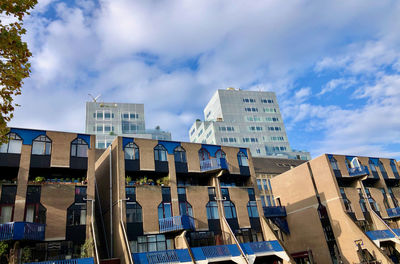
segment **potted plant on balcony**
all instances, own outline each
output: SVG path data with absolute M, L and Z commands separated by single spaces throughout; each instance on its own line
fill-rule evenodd
M 130 183 L 132 182 L 132 178 L 129 176 L 127 176 L 126 179 L 126 184 L 128 185 L 132 185 Z
M 45 180 L 45 178 L 40 176 L 37 176 L 34 181 L 36 183 L 43 183 Z
M 151 185 L 155 185 L 154 182 L 154 180 L 152 179 L 148 179 L 148 184 Z

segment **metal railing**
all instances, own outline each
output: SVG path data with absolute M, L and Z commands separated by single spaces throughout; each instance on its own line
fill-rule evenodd
M 211 159 L 201 160 L 200 163 L 200 171 L 204 172 L 206 171 L 210 171 L 214 170 L 223 169 L 225 170 L 228 169 L 227 163 L 225 158 L 209 158 Z
M 283 217 L 287 215 L 286 212 L 286 210 L 284 206 L 263 206 L 264 216 L 268 218 L 271 217 Z
M 82 259 L 77 259 L 59 260 L 55 260 L 49 261 L 39 262 L 23 263 L 26 264 L 94 264 L 94 259 L 92 258 L 80 258 Z
M 201 247 L 203 253 L 206 258 L 213 258 L 226 257 L 231 256 L 230 250 L 229 250 L 228 246 L 224 245 L 220 245 L 216 246 L 211 246 Z
M 395 207 L 397 208 L 391 208 L 387 209 L 387 213 L 389 217 L 400 217 L 400 207 Z
M 159 228 L 161 233 L 183 230 L 194 230 L 195 226 L 193 217 L 192 217 L 188 215 L 184 215 L 180 216 L 177 216 L 160 219 L 159 220 Z
M 249 243 L 250 248 L 254 251 L 253 252 L 257 253 L 261 252 L 265 252 L 274 251 L 274 249 L 272 245 L 269 241 L 264 241 L 262 242 L 255 242 Z
M 147 264 L 168 263 L 168 264 L 175 263 L 185 263 L 192 262 L 192 259 L 189 253 L 188 249 L 173 249 L 175 250 L 156 251 L 152 252 L 136 253 L 133 254 L 134 263 L 137 264 Z
M 33 240 L 40 241 L 44 240 L 45 236 L 45 225 L 36 223 L 24 222 L 10 222 L 8 223 L 0 224 L 0 241 L 9 240 Z
M 354 177 L 358 176 L 369 175 L 369 171 L 367 167 L 368 166 L 360 166 L 362 167 L 348 168 L 348 170 L 349 176 Z

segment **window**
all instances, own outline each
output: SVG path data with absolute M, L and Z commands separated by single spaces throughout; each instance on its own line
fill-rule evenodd
M 96 119 L 99 120 L 103 120 L 103 111 L 96 111 Z
M 218 208 L 217 202 L 215 201 L 209 201 L 206 206 L 207 216 L 208 219 L 219 219 Z
M 13 218 L 14 205 L 6 205 L 2 204 L 1 206 L 0 204 L 0 224 L 10 222 L 12 222 Z
M 260 195 L 260 199 L 262 204 L 262 207 L 266 207 L 265 200 L 264 196 L 262 195 Z
M 281 127 L 268 127 L 268 131 L 281 131 L 282 130 Z
M 218 150 L 215 155 L 216 158 L 226 158 L 226 155 L 224 151 L 220 150 Z
M 372 160 L 369 160 L 369 166 L 372 172 L 376 172 L 376 168 Z
M 124 155 L 126 160 L 139 160 L 139 149 L 137 145 L 134 143 L 132 142 L 128 144 L 125 147 L 124 151 Z
M 379 161 L 378 165 L 382 173 L 386 173 L 386 171 L 382 162 L 380 161 Z
M 15 133 L 10 133 L 6 136 L 8 137 L 8 142 L 0 145 L 0 153 L 12 153 L 17 154 L 21 153 L 22 141 L 22 139 Z
M 223 203 L 225 215 L 226 219 L 232 219 L 237 218 L 236 213 L 235 205 L 230 201 L 224 201 Z
M 255 103 L 256 101 L 256 99 L 250 98 L 244 98 L 241 100 L 245 103 Z
M 46 223 L 46 211 L 47 211 L 45 207 L 39 203 L 32 203 L 26 205 L 25 218 L 25 222 L 37 223 L 44 224 Z
M 193 129 L 192 129 L 190 133 L 191 137 L 195 132 L 197 130 Z
M 248 166 L 248 161 L 247 157 L 244 153 L 240 151 L 237 156 L 238 158 L 239 166 Z
M 33 140 L 32 147 L 32 154 L 35 155 L 50 155 L 51 153 L 51 141 L 47 136 L 43 135 L 40 136 Z
M 390 160 L 390 165 L 392 170 L 395 175 L 397 174 L 397 178 L 398 176 L 398 172 L 397 167 L 394 161 L 392 160 Z
M 130 241 L 131 245 L 132 253 L 139 252 L 145 252 L 162 251 L 167 250 L 174 249 L 174 244 L 173 239 L 167 239 L 166 240 L 165 235 L 150 235 L 146 236 L 138 236 L 137 241 Z
M 179 146 L 175 148 L 174 151 L 175 162 L 187 163 L 185 162 L 187 162 L 186 157 L 186 153 L 184 149 L 180 146 Z
M 88 155 L 88 144 L 83 140 L 79 138 L 77 138 L 71 142 L 71 156 L 74 157 L 87 157 Z
M 266 104 L 269 103 L 273 103 L 275 102 L 271 99 L 261 99 L 261 102 Z
M 136 202 L 127 202 L 126 205 L 126 222 L 129 223 L 142 223 L 142 207 Z
M 254 131 L 258 131 L 258 132 L 263 130 L 264 129 L 260 126 L 250 126 L 249 129 L 249 131 L 256 132 Z
M 166 202 L 162 202 L 158 207 L 158 215 L 159 219 L 167 218 L 172 217 L 172 208 L 171 203 Z
M 180 214 L 183 215 L 187 215 L 193 217 L 193 210 L 191 205 L 186 201 L 181 201 L 183 202 L 179 202 Z
M 255 107 L 249 108 L 251 107 L 246 107 L 245 110 L 247 112 L 258 112 L 258 108 L 253 108 Z
M 208 160 L 210 159 L 210 155 L 208 151 L 207 150 L 202 148 L 203 149 L 200 149 L 198 153 L 199 155 L 199 159 L 202 160 Z
M 250 218 L 254 218 L 259 217 L 258 211 L 257 209 L 257 205 L 256 201 L 249 201 L 247 205 L 247 207 L 248 213 Z
M 69 226 L 73 226 L 86 225 L 86 204 L 83 203 L 81 204 L 76 203 L 72 205 L 67 209 L 67 225 Z
M 262 190 L 261 180 L 259 179 L 257 179 L 256 182 L 257 182 L 257 186 L 259 190 Z
M 134 120 L 139 118 L 139 115 L 137 113 L 133 113 L 125 112 L 120 115 L 122 115 L 122 119 L 127 120 Z
M 158 145 L 154 148 L 154 156 L 156 161 L 167 161 L 167 152 L 165 148 L 165 147 L 160 144 Z

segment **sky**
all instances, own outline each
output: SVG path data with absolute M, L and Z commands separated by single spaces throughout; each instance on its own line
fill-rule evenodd
M 400 1 L 380 0 L 319 1 L 219 0 L 170 0 L 166 1 L 154 0 L 141 1 L 137 0 L 41 0 L 24 23 L 28 31 L 24 38 L 33 54 L 31 78 L 25 80 L 21 95 L 15 98 L 19 106 L 10 126 L 78 132 L 85 132 L 85 102 L 91 100 L 88 94 L 101 95 L 101 102 L 145 103 L 146 128 L 160 127 L 171 132 L 173 140 L 189 141 L 188 130 L 197 118 L 204 119 L 203 109 L 215 90 L 233 87 L 245 90 L 260 90 L 276 92 L 291 146 L 295 149 L 311 151 L 312 157 L 327 153 L 400 158 L 400 15 Z

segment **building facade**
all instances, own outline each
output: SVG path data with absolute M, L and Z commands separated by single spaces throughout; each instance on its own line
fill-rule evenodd
M 204 110 L 204 121 L 198 120 L 193 124 L 189 131 L 189 137 L 191 142 L 223 145 L 232 146 L 242 146 L 250 149 L 253 156 L 257 157 L 274 156 L 285 158 L 309 160 L 311 155 L 308 152 L 294 151 L 290 146 L 283 121 L 276 98 L 275 93 L 271 92 L 245 91 L 229 88 L 225 90 L 217 90 L 207 105 Z
M 146 130 L 145 125 L 144 105 L 142 104 L 121 103 L 87 102 L 86 105 L 86 133 L 96 135 L 96 148 L 103 149 L 109 146 L 116 136 L 120 135 L 127 136 L 133 136 L 143 138 L 166 140 L 171 140 L 171 134 L 160 129 Z
M 46 261 L 70 258 L 80 258 L 82 247 L 90 238 L 93 242 L 93 224 L 92 205 L 89 200 L 94 200 L 95 150 L 95 137 L 90 135 L 38 130 L 12 128 L 7 136 L 9 141 L 0 146 L 0 241 L 7 244 L 14 252 L 10 258 L 8 263 L 20 263 L 23 259 L 31 261 Z M 3 255 L 1 263 L 6 261 Z M 25 252 L 30 252 L 27 256 Z
M 118 137 L 96 162 L 96 176 L 101 202 L 101 213 L 104 218 L 105 241 L 114 241 L 110 251 L 113 257 L 118 258 L 124 263 L 289 263 L 291 259 L 284 249 L 264 217 L 258 190 L 254 188 L 255 182 L 255 174 L 252 164 L 252 158 L 247 149 L 225 146 L 142 139 L 138 138 Z M 112 179 L 108 178 L 112 170 Z M 113 196 L 110 200 L 110 189 Z
M 399 227 L 400 209 L 398 202 L 400 198 L 400 182 L 399 169 L 395 160 L 383 158 L 346 156 L 326 154 L 319 157 L 275 177 L 271 181 L 273 192 L 280 208 L 285 209 L 290 233 L 283 233 L 283 240 L 286 248 L 299 263 L 351 263 L 400 263 L 400 231 Z

